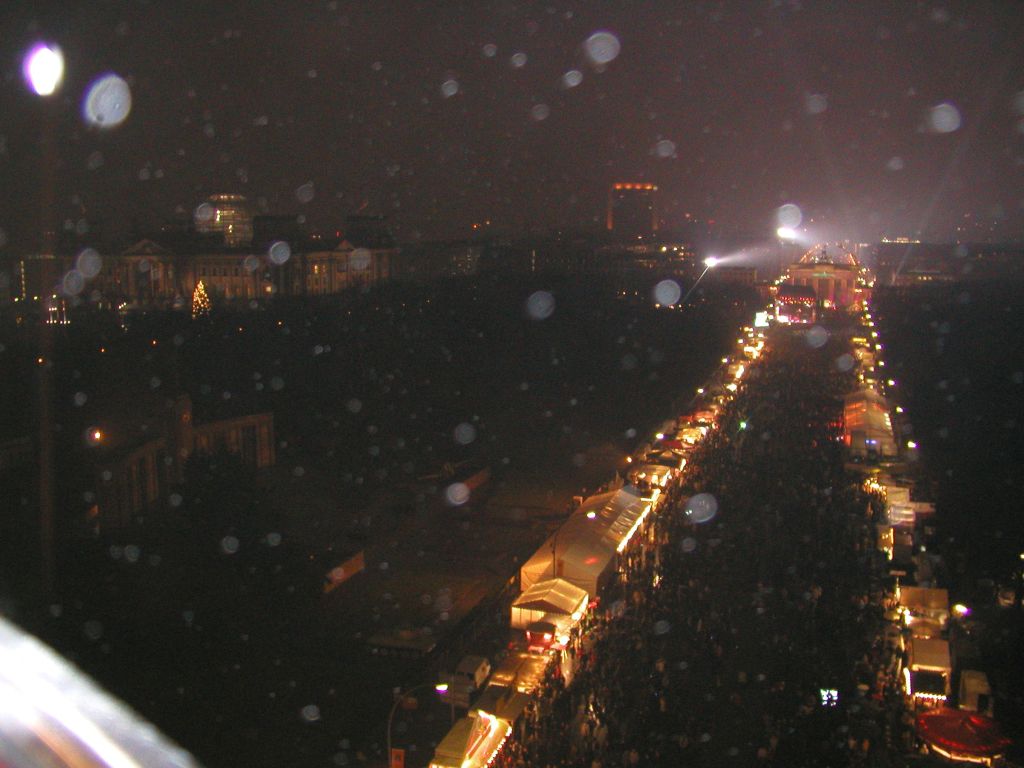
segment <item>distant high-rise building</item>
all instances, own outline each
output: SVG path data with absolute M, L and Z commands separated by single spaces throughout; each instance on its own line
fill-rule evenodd
M 616 234 L 632 238 L 651 235 L 658 230 L 657 200 L 658 186 L 648 183 L 620 183 L 612 184 L 609 190 L 607 213 L 607 229 Z
M 197 208 L 194 215 L 196 230 L 201 233 L 217 233 L 223 236 L 225 245 L 232 247 L 249 245 L 253 239 L 253 217 L 245 197 L 237 194 L 218 194 L 212 196 Z

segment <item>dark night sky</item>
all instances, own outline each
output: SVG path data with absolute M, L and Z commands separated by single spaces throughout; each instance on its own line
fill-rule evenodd
M 55 216 L 100 219 L 109 233 L 122 233 L 133 218 L 147 225 L 190 212 L 208 193 L 240 192 L 271 213 L 302 213 L 314 227 L 333 227 L 357 209 L 386 213 L 402 238 L 467 236 L 471 222 L 489 218 L 505 232 L 551 225 L 592 226 L 601 219 L 608 182 L 645 179 L 660 184 L 665 222 L 670 226 L 688 212 L 755 234 L 773 230 L 776 206 L 796 202 L 824 235 L 870 239 L 919 231 L 927 238 L 952 238 L 957 226 L 972 225 L 964 239 L 1024 237 L 1024 15 L 1018 2 L 687 2 L 680 1 L 535 3 L 503 1 L 363 2 L 38 2 L 7 0 L 0 15 L 0 225 L 11 245 L 30 243 L 40 226 L 41 126 L 52 120 L 57 146 Z M 102 131 L 86 125 L 79 107 L 90 81 L 112 71 L 131 83 L 132 112 L 121 126 Z M 58 94 L 47 101 L 27 93 L 20 62 L 30 44 L 41 39 L 58 43 L 66 58 L 67 74 Z M 618 57 L 599 72 L 584 54 L 587 37 L 600 30 L 612 31 L 622 45 Z M 961 116 L 960 128 L 944 133 L 928 129 L 931 107 L 953 104 Z M 562 86 L 562 76 L 575 68 L 584 78 L 574 89 Z M 454 96 L 442 93 L 448 79 L 459 84 Z M 515 53 L 526 54 L 525 65 L 513 66 Z M 311 201 L 297 190 L 313 183 Z

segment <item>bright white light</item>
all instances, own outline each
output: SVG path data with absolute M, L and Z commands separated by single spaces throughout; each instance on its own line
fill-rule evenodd
M 796 230 L 791 227 L 779 226 L 776 231 L 778 238 L 785 240 L 794 240 L 798 239 L 798 234 Z
M 916 442 L 912 441 L 908 441 L 907 444 L 907 448 L 911 449 L 915 449 L 918 447 L 917 446 Z
M 709 269 L 713 268 L 721 261 L 718 257 L 707 257 L 704 262 L 705 266 Z
M 63 56 L 58 47 L 39 44 L 33 48 L 25 58 L 23 68 L 24 74 L 33 91 L 39 96 L 48 96 L 53 94 L 59 86 L 62 80 L 64 69 L 64 63 Z

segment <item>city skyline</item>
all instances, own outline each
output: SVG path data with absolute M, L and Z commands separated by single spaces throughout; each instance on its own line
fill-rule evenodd
M 368 8 L 334 1 L 258 13 L 229 1 L 199 13 L 121 2 L 98 11 L 45 3 L 14 9 L 2 24 L 4 49 L 0 156 L 6 169 L 1 227 L 12 245 L 30 243 L 39 231 L 40 127 L 49 120 L 56 139 L 54 223 L 100 220 L 116 232 L 188 214 L 211 193 L 246 194 L 258 212 L 298 214 L 316 229 L 361 211 L 386 215 L 404 240 L 459 237 L 485 219 L 506 232 L 553 226 L 600 227 L 609 183 L 631 181 L 659 185 L 662 226 L 670 229 L 690 215 L 748 233 L 774 232 L 774 210 L 790 202 L 822 229 L 819 239 L 877 240 L 884 235 L 1016 239 L 1024 233 L 1020 21 L 1006 2 L 911 7 L 874 3 L 838 8 L 792 3 L 736 3 L 713 9 L 652 3 L 639 10 L 493 4 L 470 8 L 425 8 L 402 2 Z M 47 100 L 30 93 L 21 72 L 24 55 L 38 41 L 60 46 L 66 58 L 65 81 Z M 130 88 L 130 111 L 119 125 L 91 126 L 86 101 L 91 85 L 112 72 Z

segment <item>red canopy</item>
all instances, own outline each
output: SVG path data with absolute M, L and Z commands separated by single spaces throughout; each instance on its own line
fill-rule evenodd
M 1001 754 L 1012 743 L 1010 739 L 1003 736 L 996 721 L 986 716 L 971 712 L 945 708 L 921 713 L 917 718 L 917 728 L 919 736 L 925 741 L 948 752 L 980 757 L 991 757 Z

